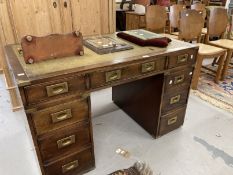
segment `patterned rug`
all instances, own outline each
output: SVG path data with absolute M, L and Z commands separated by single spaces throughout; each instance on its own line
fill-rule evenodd
M 224 81 L 222 81 L 218 84 L 214 83 L 214 78 L 213 73 L 204 69 L 203 70 L 201 74 L 201 76 L 198 83 L 198 90 L 193 90 L 192 93 L 197 96 L 206 101 L 220 108 L 228 111 L 232 113 L 233 113 L 233 69 L 231 68 L 230 67 L 228 74 L 228 75 Z M 216 70 L 216 66 L 213 66 L 209 65 L 206 67 Z

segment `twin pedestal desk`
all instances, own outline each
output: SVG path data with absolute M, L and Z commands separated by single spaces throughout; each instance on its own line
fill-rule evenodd
M 135 49 L 102 55 L 99 55 L 87 48 L 84 49 L 84 56 L 78 57 L 71 57 L 55 59 L 29 65 L 24 62 L 22 55 L 18 52 L 20 45 L 10 45 L 5 48 L 8 65 L 14 79 L 24 106 L 41 169 L 43 175 L 72 175 L 81 174 L 95 168 L 94 148 L 91 117 L 91 108 L 90 93 L 104 88 L 111 87 L 113 93 L 112 98 L 115 104 L 123 110 L 141 126 L 155 138 L 159 137 L 183 125 L 193 71 L 196 60 L 196 55 L 198 50 L 197 46 L 187 43 L 181 41 L 173 40 L 167 48 L 145 47 L 141 47 L 130 43 Z M 112 38 L 116 35 L 110 35 Z

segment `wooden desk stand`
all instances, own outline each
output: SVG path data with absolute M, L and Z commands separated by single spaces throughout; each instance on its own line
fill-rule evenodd
M 10 45 L 5 48 L 8 66 L 11 68 L 13 78 L 21 96 L 24 107 L 27 117 L 41 169 L 43 175 L 72 175 L 81 174 L 94 168 L 95 164 L 92 128 L 91 116 L 90 93 L 102 89 L 109 87 L 113 87 L 113 101 L 132 118 L 155 138 L 159 137 L 183 125 L 190 86 L 197 53 L 198 47 L 191 44 L 175 40 L 173 40 L 167 48 L 141 47 L 134 45 L 134 49 L 120 52 L 103 55 L 99 55 L 84 47 L 85 53 L 79 60 L 76 56 L 65 58 L 61 58 L 37 63 L 29 65 L 25 63 L 22 56 L 18 53 L 19 45 Z

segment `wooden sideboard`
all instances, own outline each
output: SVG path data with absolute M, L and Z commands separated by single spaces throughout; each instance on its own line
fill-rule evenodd
M 9 45 L 5 47 L 8 68 L 17 87 L 24 106 L 41 169 L 43 175 L 71 175 L 80 174 L 95 168 L 94 147 L 92 129 L 90 93 L 108 87 L 113 87 L 113 101 L 140 125 L 155 138 L 159 137 L 181 126 L 184 121 L 186 108 L 198 47 L 194 45 L 177 40 L 173 40 L 167 48 L 146 47 L 142 47 L 132 44 L 135 49 L 103 55 L 99 55 L 95 53 L 87 48 L 84 49 L 85 53 L 83 57 L 68 57 L 51 60 L 29 65 L 24 62 L 21 54 L 18 53 L 19 45 Z M 109 36 L 116 37 L 114 34 Z

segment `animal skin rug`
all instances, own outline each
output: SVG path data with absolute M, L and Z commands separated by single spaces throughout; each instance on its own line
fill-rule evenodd
M 135 165 L 127 169 L 119 170 L 108 175 L 153 175 L 153 173 L 150 167 L 146 164 L 142 162 L 137 162 L 134 164 Z

